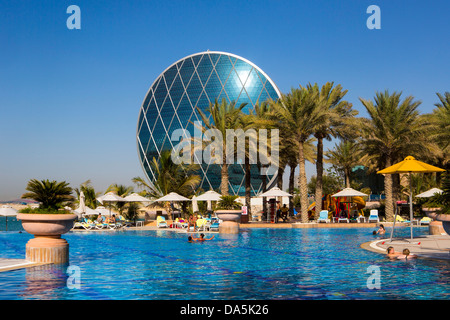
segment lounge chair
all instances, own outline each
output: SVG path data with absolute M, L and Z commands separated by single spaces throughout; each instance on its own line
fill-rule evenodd
M 115 222 L 107 222 L 106 225 L 107 223 L 107 228 L 108 228 L 112 230 L 121 228 L 123 226 L 121 222 L 120 222 L 118 218 L 116 218 Z
M 410 221 L 403 218 L 399 215 L 397 215 L 396 220 L 396 222 L 410 223 Z
M 188 224 L 184 219 L 180 218 L 176 218 L 175 222 L 175 226 L 178 228 L 186 229 L 188 225 Z
M 371 211 L 370 209 L 370 214 L 368 220 L 369 224 L 372 221 L 381 222 L 379 221 L 378 210 L 376 209 L 372 209 Z
M 419 221 L 419 225 L 429 225 L 432 220 L 432 219 L 428 217 L 424 217 L 420 220 Z
M 344 217 L 339 217 L 338 219 L 338 223 L 343 222 L 349 223 L 349 219 Z
M 165 218 L 162 216 L 158 216 L 157 219 L 157 227 L 160 228 L 167 227 L 167 224 Z
M 74 223 L 73 229 L 79 228 L 83 228 L 86 230 L 90 230 L 94 228 L 95 228 L 95 224 L 89 219 L 83 218 L 82 220 Z
M 329 217 L 328 219 L 328 214 L 329 214 L 327 210 L 323 210 L 321 211 L 320 211 L 318 220 L 316 221 L 318 222 L 322 222 L 329 223 L 330 221 Z
M 107 227 L 107 223 L 105 222 L 106 218 L 105 216 L 102 216 L 102 222 L 96 221 L 94 222 L 96 230 L 97 229 L 106 229 Z
M 207 220 L 202 218 L 201 219 L 197 219 L 196 223 L 197 229 L 197 231 L 205 231 L 206 229 Z
M 215 218 L 212 218 L 210 223 L 207 224 L 207 229 L 210 231 L 218 231 L 219 229 L 220 222 L 219 219 Z
M 121 227 L 128 227 L 132 225 L 132 222 L 126 219 L 121 215 L 119 215 L 117 219 L 117 223 L 121 225 Z

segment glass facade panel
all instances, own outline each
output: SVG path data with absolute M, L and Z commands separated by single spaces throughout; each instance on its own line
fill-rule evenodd
M 179 142 L 171 142 L 170 138 L 173 131 L 180 128 L 187 129 L 192 136 L 194 135 L 192 122 L 201 119 L 195 108 L 197 105 L 205 114 L 210 103 L 214 103 L 215 99 L 221 102 L 224 97 L 228 102 L 235 101 L 238 105 L 243 102 L 248 103 L 243 112 L 248 112 L 258 100 L 262 102 L 270 98 L 275 99 L 279 98 L 279 91 L 271 80 L 254 64 L 238 56 L 221 52 L 203 52 L 182 59 L 173 64 L 156 79 L 147 94 L 141 107 L 138 121 L 137 136 L 140 162 L 149 181 L 154 181 L 155 177 L 148 164 L 154 157 L 158 160 L 160 151 L 171 148 Z M 202 177 L 201 187 L 206 191 L 212 188 L 216 190 L 220 187 L 221 177 L 221 165 L 202 163 L 199 173 Z M 229 194 L 245 195 L 245 185 L 243 164 L 237 163 L 229 166 Z M 252 195 L 261 192 L 262 179 L 273 182 L 275 177 L 260 176 L 256 165 L 251 165 L 252 177 L 251 181 Z

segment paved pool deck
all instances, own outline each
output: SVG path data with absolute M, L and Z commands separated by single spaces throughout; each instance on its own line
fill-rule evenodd
M 400 252 L 407 248 L 411 253 L 416 255 L 420 258 L 436 259 L 443 260 L 450 260 L 450 235 L 427 235 L 429 236 L 416 237 L 411 240 L 410 238 L 394 239 L 390 240 L 389 238 L 363 243 L 361 247 L 367 250 L 385 255 L 389 246 L 393 247 L 395 251 Z
M 43 265 L 42 263 L 37 263 L 28 261 L 25 259 L 8 259 L 0 258 L 0 272 L 15 270 L 23 268 L 27 268 L 32 267 Z

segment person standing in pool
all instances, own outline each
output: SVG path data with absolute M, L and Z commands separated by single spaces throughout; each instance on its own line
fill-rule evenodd
M 403 259 L 407 260 L 412 258 L 416 258 L 417 256 L 413 254 L 410 254 L 410 250 L 406 248 L 406 249 L 403 250 L 401 255 L 397 256 L 397 259 Z
M 400 255 L 402 254 L 400 252 L 396 252 L 394 249 L 394 247 L 390 246 L 387 249 L 387 257 L 392 258 L 396 258 Z
M 202 241 L 211 240 L 214 238 L 214 234 L 211 238 L 208 239 L 203 237 L 205 236 L 202 232 L 200 235 L 200 238 L 191 238 L 195 241 Z
M 376 234 L 380 234 L 381 235 L 385 234 L 385 232 L 386 232 L 383 224 L 380 224 L 378 231 L 377 230 Z

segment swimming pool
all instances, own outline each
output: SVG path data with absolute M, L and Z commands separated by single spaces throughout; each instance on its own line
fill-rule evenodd
M 187 234 L 164 230 L 100 232 L 71 232 L 63 236 L 70 243 L 70 266 L 45 266 L 0 273 L 0 299 L 41 299 L 82 300 L 113 299 L 206 300 L 217 299 L 221 300 L 326 299 L 450 299 L 449 262 L 420 259 L 409 262 L 388 260 L 384 256 L 360 248 L 360 244 L 374 239 L 371 229 L 357 228 L 353 229 L 242 229 L 239 235 L 216 234 L 214 240 L 203 243 L 187 243 Z M 0 258 L 25 258 L 25 243 L 33 236 L 26 233 L 10 232 L 0 232 Z M 367 272 L 370 266 L 379 267 L 379 288 L 368 289 L 368 280 L 372 274 Z M 428 233 L 428 228 L 418 227 L 414 231 L 416 236 Z M 410 228 L 403 228 L 396 231 L 400 236 L 403 231 L 407 237 Z M 78 288 L 73 281 L 74 276 L 81 281 Z

